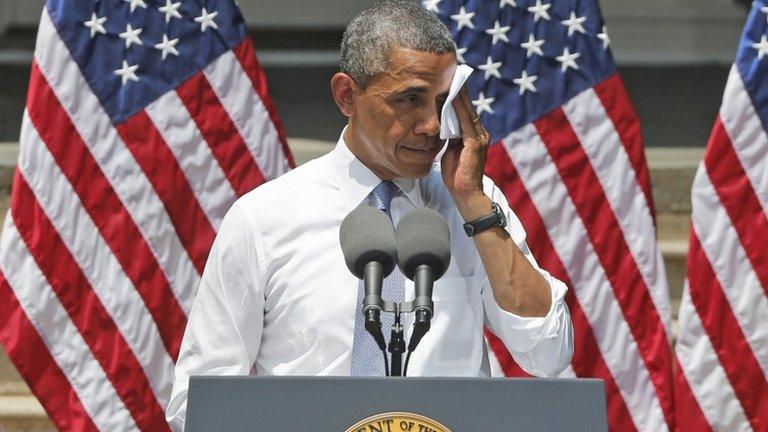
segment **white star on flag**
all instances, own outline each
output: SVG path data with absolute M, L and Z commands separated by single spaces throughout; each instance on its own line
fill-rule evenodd
M 429 11 L 436 13 L 436 14 L 439 13 L 439 9 L 437 5 L 439 4 L 441 0 L 424 0 L 422 3 L 423 7 Z
M 137 6 L 146 9 L 147 7 L 146 3 L 142 0 L 123 0 L 124 2 L 129 3 L 130 3 L 130 12 L 134 12 Z
M 570 53 L 568 48 L 566 47 L 563 52 L 562 56 L 557 56 L 556 58 L 561 64 L 561 69 L 564 73 L 569 67 L 575 69 L 579 69 L 579 68 L 575 60 L 581 55 L 578 53 Z
M 178 9 L 181 5 L 181 2 L 171 3 L 171 0 L 166 0 L 166 5 L 158 8 L 160 12 L 165 14 L 166 23 L 170 22 L 172 17 L 177 18 L 182 18 L 181 14 L 179 13 Z
M 126 49 L 129 49 L 133 43 L 141 46 L 143 43 L 138 36 L 144 30 L 140 28 L 133 29 L 131 25 L 127 24 L 125 32 L 120 33 L 119 37 L 125 40 L 125 45 Z
M 457 22 L 457 30 L 461 30 L 462 28 L 466 26 L 474 30 L 474 26 L 471 20 L 474 16 L 476 12 L 466 12 L 465 7 L 461 6 L 458 14 L 451 15 L 451 19 Z
M 180 39 L 176 38 L 169 40 L 166 34 L 163 34 L 163 41 L 155 45 L 154 48 L 162 50 L 162 58 L 164 61 L 169 53 L 178 57 L 179 53 L 175 47 L 179 40 Z
M 498 69 L 502 64 L 502 62 L 493 62 L 492 58 L 489 55 L 485 64 L 478 66 L 478 69 L 485 71 L 484 79 L 488 80 L 490 76 L 494 76 L 500 79 L 501 75 Z
M 568 26 L 568 36 L 572 36 L 575 31 L 585 34 L 585 30 L 582 24 L 586 20 L 586 16 L 577 17 L 574 11 L 571 11 L 570 18 L 566 20 L 561 21 L 563 25 Z
M 202 12 L 200 16 L 193 20 L 201 25 L 201 32 L 205 32 L 209 26 L 214 29 L 218 29 L 218 27 L 214 20 L 218 13 L 216 11 L 209 13 L 206 8 L 202 8 Z
M 92 15 L 91 20 L 84 22 L 84 25 L 90 29 L 90 34 L 92 38 L 97 33 L 107 34 L 105 28 L 103 25 L 105 21 L 106 23 L 107 17 L 100 17 L 102 18 L 97 17 L 95 11 Z
M 603 47 L 604 49 L 608 47 L 610 43 L 610 41 L 609 37 L 607 33 L 607 27 L 604 25 L 602 28 L 602 32 L 598 34 L 597 33 L 597 38 L 603 41 Z
M 517 7 L 515 0 L 500 0 L 499 10 L 505 7 L 507 5 L 509 5 L 513 7 Z
M 527 42 L 521 43 L 521 47 L 527 50 L 526 57 L 529 58 L 534 54 L 541 56 L 543 56 L 543 52 L 541 46 L 545 43 L 545 39 L 536 40 L 533 34 L 530 34 Z
M 534 13 L 534 22 L 538 22 L 539 18 L 543 18 L 548 21 L 551 19 L 547 11 L 551 6 L 551 4 L 542 4 L 541 0 L 536 0 L 536 5 L 527 8 L 528 12 Z
M 129 66 L 127 61 L 123 60 L 122 64 L 122 68 L 114 71 L 114 73 L 122 78 L 122 85 L 126 84 L 128 80 L 137 81 L 139 80 L 135 72 L 138 68 L 138 64 Z
M 761 38 L 760 42 L 756 43 L 754 43 L 750 46 L 758 50 L 758 60 L 762 60 L 763 56 L 768 53 L 768 40 L 764 34 Z
M 492 110 L 491 105 L 496 99 L 492 97 L 486 98 L 483 92 L 481 91 L 477 100 L 473 100 L 472 103 L 476 108 L 477 115 L 480 116 L 483 112 L 487 112 L 490 114 L 494 113 L 493 108 Z
M 496 21 L 493 28 L 485 30 L 486 34 L 492 35 L 492 45 L 494 45 L 499 39 L 505 42 L 510 42 L 506 34 L 510 29 L 509 25 L 501 27 L 498 21 Z
M 525 70 L 523 70 L 521 77 L 513 80 L 514 83 L 520 86 L 519 93 L 522 96 L 526 91 L 537 92 L 537 90 L 533 83 L 537 80 L 538 76 L 534 75 L 529 76 Z
M 465 58 L 464 60 L 463 55 L 467 50 L 466 46 L 465 48 L 458 48 L 456 49 L 456 53 L 457 61 L 463 64 L 466 63 Z

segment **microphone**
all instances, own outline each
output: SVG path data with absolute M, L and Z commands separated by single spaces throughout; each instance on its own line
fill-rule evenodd
M 364 292 L 363 309 L 365 328 L 373 337 L 381 350 L 385 352 L 386 344 L 381 330 L 380 315 L 382 310 L 383 302 L 381 295 L 383 279 L 391 273 L 395 266 L 397 249 L 394 230 L 390 218 L 382 211 L 369 206 L 361 206 L 349 213 L 342 222 L 340 230 L 340 242 L 346 264 L 350 271 L 364 282 Z
M 432 298 L 433 283 L 444 274 L 450 264 L 450 231 L 444 219 L 439 213 L 427 208 L 419 208 L 409 212 L 399 222 L 396 231 L 398 266 L 404 275 L 415 283 L 414 313 L 415 311 L 414 329 L 408 346 L 409 356 L 429 329 L 434 306 Z

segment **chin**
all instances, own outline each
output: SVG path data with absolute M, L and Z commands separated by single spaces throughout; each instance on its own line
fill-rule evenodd
M 427 176 L 431 170 L 433 163 L 425 164 L 414 165 L 407 168 L 401 171 L 400 177 L 404 178 L 413 179 L 419 179 Z

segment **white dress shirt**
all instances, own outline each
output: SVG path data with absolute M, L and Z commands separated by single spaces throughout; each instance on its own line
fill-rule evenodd
M 189 375 L 349 375 L 353 339 L 359 280 L 347 270 L 339 242 L 339 226 L 346 215 L 363 202 L 381 180 L 352 154 L 341 137 L 333 151 L 253 190 L 239 199 L 226 214 L 210 253 L 186 329 L 175 371 L 175 381 L 166 414 L 174 429 L 183 428 Z M 451 263 L 444 276 L 434 284 L 434 314 L 430 329 L 410 358 L 409 376 L 488 376 L 490 372 L 482 326 L 487 325 L 502 340 L 520 366 L 535 376 L 554 376 L 570 363 L 573 349 L 573 330 L 564 297 L 567 287 L 537 265 L 525 243 L 525 231 L 498 188 L 487 177 L 484 182 L 485 193 L 502 207 L 508 221 L 507 229 L 515 244 L 550 283 L 552 306 L 545 317 L 525 318 L 503 310 L 496 302 L 474 241 L 462 231 L 464 222 L 442 180 L 437 163 L 428 175 L 420 180 L 394 179 L 404 193 L 392 199 L 390 210 L 394 224 L 410 209 L 427 206 L 443 215 L 451 232 Z M 405 282 L 405 301 L 414 299 L 413 281 Z M 412 315 L 405 314 L 406 342 L 410 337 Z

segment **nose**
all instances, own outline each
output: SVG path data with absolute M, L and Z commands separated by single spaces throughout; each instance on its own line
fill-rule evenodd
M 440 113 L 436 104 L 428 104 L 428 106 L 424 106 L 419 112 L 417 121 L 414 128 L 414 132 L 417 134 L 421 134 L 429 136 L 435 136 L 439 133 L 440 127 Z

